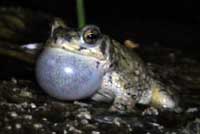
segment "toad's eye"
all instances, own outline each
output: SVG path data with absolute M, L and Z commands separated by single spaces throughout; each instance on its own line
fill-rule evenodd
M 101 33 L 98 27 L 96 26 L 86 26 L 83 30 L 83 32 L 82 36 L 85 43 L 90 44 L 95 44 L 101 37 Z

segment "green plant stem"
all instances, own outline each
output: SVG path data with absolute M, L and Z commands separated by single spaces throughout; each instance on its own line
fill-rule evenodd
M 77 4 L 76 2 L 77 6 L 77 14 L 78 24 L 79 28 L 83 27 L 85 24 L 85 15 L 84 4 L 84 0 L 76 0 Z

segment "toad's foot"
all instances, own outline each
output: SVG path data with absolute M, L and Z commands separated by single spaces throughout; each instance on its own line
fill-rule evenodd
M 121 113 L 128 112 L 132 112 L 134 111 L 135 101 L 129 96 L 124 97 L 122 96 L 117 96 L 114 101 L 112 106 L 111 106 L 109 110 L 112 112 L 117 112 Z

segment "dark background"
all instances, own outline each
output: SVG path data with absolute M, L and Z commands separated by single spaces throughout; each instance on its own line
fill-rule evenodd
M 149 1 L 145 0 L 116 1 L 106 0 L 107 1 L 99 0 L 85 0 L 86 18 L 87 24 L 95 24 L 101 27 L 102 31 L 110 35 L 121 42 L 125 39 L 131 39 L 138 42 L 142 45 L 146 45 L 159 44 L 163 46 L 171 47 L 186 48 L 198 48 L 200 41 L 199 35 L 200 35 L 200 11 L 199 5 L 195 2 L 190 0 L 176 1 L 163 1 L 153 0 Z M 0 0 L 0 6 L 20 6 L 46 12 L 56 16 L 64 18 L 70 26 L 77 27 L 76 8 L 76 0 L 29 0 L 25 1 L 15 0 Z

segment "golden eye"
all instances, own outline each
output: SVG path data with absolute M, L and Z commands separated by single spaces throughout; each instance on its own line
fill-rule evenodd
M 83 33 L 83 40 L 88 44 L 94 44 L 98 41 L 101 36 L 100 29 L 99 31 L 98 27 L 94 26 L 87 26 L 89 27 L 85 27 L 87 28 Z

